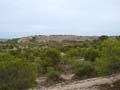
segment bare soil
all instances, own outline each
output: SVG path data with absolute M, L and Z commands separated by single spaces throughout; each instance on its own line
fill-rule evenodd
M 114 75 L 106 77 L 101 77 L 86 79 L 87 80 L 72 81 L 71 79 L 73 75 L 65 75 L 67 76 L 63 75 L 63 77 L 67 79 L 66 82 L 62 82 L 51 86 L 44 86 L 46 85 L 42 83 L 45 81 L 45 78 L 40 78 L 36 81 L 38 81 L 38 85 L 37 86 L 34 90 L 101 90 L 99 87 L 103 85 L 108 85 L 113 88 L 114 88 L 113 82 L 114 83 L 116 81 L 120 80 L 120 74 L 115 74 L 117 75 Z M 120 89 L 114 89 L 116 90 L 120 90 Z

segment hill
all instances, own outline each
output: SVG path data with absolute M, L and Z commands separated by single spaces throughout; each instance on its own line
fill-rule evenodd
M 40 42 L 38 43 L 45 42 L 43 43 L 52 42 L 59 42 L 57 43 L 66 42 L 77 42 L 88 41 L 92 41 L 98 39 L 98 36 L 83 36 L 69 35 L 51 35 L 47 36 L 43 35 L 38 35 L 40 36 L 32 36 L 20 38 L 18 41 L 18 43 L 23 43 L 36 42 Z
M 6 39 L 0 39 L 0 41 L 4 42 L 8 40 Z

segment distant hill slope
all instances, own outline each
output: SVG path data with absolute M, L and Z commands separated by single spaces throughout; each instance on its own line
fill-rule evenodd
M 20 38 L 18 41 L 18 43 L 23 43 L 36 42 L 40 42 L 38 43 L 42 42 L 46 43 L 47 42 L 59 42 L 57 43 L 66 42 L 75 42 L 88 41 L 92 41 L 98 39 L 98 36 L 82 36 L 68 35 L 52 35 L 48 36 L 42 35 L 38 35 L 40 36 L 32 36 Z
M 0 39 L 0 41 L 2 41 L 3 42 L 9 40 L 7 39 Z

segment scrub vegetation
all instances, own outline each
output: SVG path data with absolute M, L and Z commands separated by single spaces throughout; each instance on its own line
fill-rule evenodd
M 45 76 L 48 83 L 51 83 L 63 81 L 63 79 L 60 75 L 67 74 L 74 74 L 73 79 L 75 79 L 79 80 L 93 77 L 104 76 L 120 73 L 120 37 L 114 37 L 102 36 L 97 39 L 92 41 L 74 42 L 69 43 L 67 42 L 58 43 L 56 42 L 44 43 L 40 42 L 40 43 L 36 42 L 22 43 L 17 43 L 18 39 L 9 40 L 4 42 L 0 42 L 0 90 L 23 90 L 28 89 L 34 87 L 36 83 L 36 79 L 39 77 Z

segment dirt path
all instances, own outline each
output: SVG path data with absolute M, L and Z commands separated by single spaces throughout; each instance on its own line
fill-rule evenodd
M 118 75 L 114 75 L 109 77 L 106 77 L 102 78 L 104 77 L 95 78 L 84 80 L 78 81 L 74 81 L 67 84 L 61 83 L 54 86 L 51 86 L 47 88 L 48 87 L 42 87 L 38 89 L 34 89 L 37 90 L 100 90 L 96 87 L 103 84 L 111 84 L 112 87 L 112 83 L 117 80 L 120 80 L 120 74 L 116 74 Z

